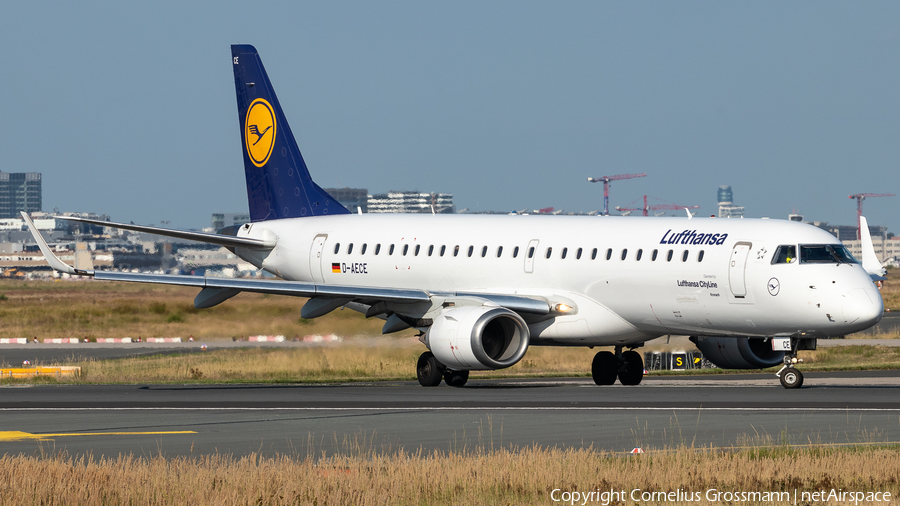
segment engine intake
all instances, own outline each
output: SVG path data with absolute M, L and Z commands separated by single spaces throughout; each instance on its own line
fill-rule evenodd
M 758 369 L 772 367 L 782 364 L 784 359 L 784 352 L 772 350 L 770 341 L 759 338 L 733 337 L 690 337 L 691 341 L 694 342 L 705 358 L 720 368 L 727 369 Z
M 425 335 L 425 343 L 439 362 L 452 369 L 461 370 L 489 370 L 505 368 L 514 365 L 521 360 L 527 350 L 530 334 L 527 324 L 517 313 L 502 307 L 469 306 L 449 309 L 436 318 Z

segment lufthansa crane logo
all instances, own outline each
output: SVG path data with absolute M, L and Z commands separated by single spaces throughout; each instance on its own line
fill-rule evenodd
M 245 142 L 248 155 L 255 166 L 262 167 L 269 159 L 275 142 L 277 127 L 274 111 L 269 102 L 261 98 L 253 101 L 249 106 L 245 122 Z

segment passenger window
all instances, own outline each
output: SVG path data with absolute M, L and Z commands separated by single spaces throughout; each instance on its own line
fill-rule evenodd
M 610 260 L 612 255 L 612 250 L 610 247 L 607 251 L 606 258 L 606 260 Z
M 567 255 L 567 248 L 563 248 L 563 249 L 561 253 L 561 259 L 565 259 Z
M 502 246 L 499 246 L 497 250 L 497 257 L 500 258 L 502 254 L 503 248 Z
M 639 249 L 636 253 L 636 261 L 640 261 L 642 257 L 642 249 Z
M 669 262 L 672 260 L 673 256 L 673 250 L 669 250 L 667 254 L 667 262 Z
M 364 243 L 361 248 L 361 252 L 360 253 L 361 255 L 365 255 L 367 248 L 367 243 Z
M 353 243 L 350 243 L 348 246 L 347 253 L 349 256 L 352 252 L 353 248 Z
M 514 247 L 512 258 L 517 258 L 518 253 L 519 251 L 519 247 L 518 246 Z
M 391 244 L 389 248 L 389 255 L 393 255 L 394 249 L 394 244 Z
M 534 252 L 535 252 L 535 248 L 534 247 L 530 247 L 528 253 L 528 259 L 533 258 Z
M 434 249 L 434 245 L 430 245 L 428 251 L 428 255 L 429 257 L 432 256 Z
M 481 254 L 482 257 L 485 257 L 487 252 L 488 247 L 487 246 L 483 246 Z
M 702 262 L 704 255 L 704 250 L 700 250 L 698 254 L 698 262 Z
M 418 256 L 418 255 L 420 251 L 420 246 L 421 245 L 417 244 L 414 251 L 414 256 Z
M 445 245 L 442 245 L 440 251 L 440 256 L 443 257 L 445 253 L 446 247 Z
M 625 260 L 627 256 L 627 249 L 623 249 L 622 252 L 621 256 L 621 260 Z
M 685 262 L 687 261 L 689 254 L 688 250 L 685 250 L 683 253 L 682 257 L 682 261 Z
M 796 260 L 796 247 L 792 245 L 782 245 L 777 248 L 771 262 L 773 264 L 785 264 L 794 263 Z
M 597 247 L 596 249 L 595 247 L 592 251 L 591 259 L 593 260 L 596 259 L 598 251 Z
M 334 249 L 334 254 L 338 254 L 338 253 L 340 249 L 340 243 L 336 243 Z
M 576 253 L 576 259 L 580 259 L 582 255 L 583 249 L 579 247 Z
M 402 255 L 405 256 L 407 255 L 409 246 L 408 244 L 404 244 L 403 246 Z
M 552 252 L 552 247 L 548 247 L 546 251 L 546 257 L 548 260 L 551 256 Z
M 380 252 L 381 245 L 379 244 L 381 243 L 377 243 L 376 245 L 374 254 L 377 256 Z
M 460 246 L 456 244 L 453 255 L 454 257 L 458 256 L 460 250 Z
M 474 246 L 470 245 L 468 249 L 468 257 L 471 257 L 473 254 L 474 250 Z
M 652 255 L 651 261 L 656 261 L 658 254 L 658 250 L 653 250 Z

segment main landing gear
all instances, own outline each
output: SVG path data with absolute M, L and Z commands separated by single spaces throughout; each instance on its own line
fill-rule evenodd
M 804 361 L 797 356 L 798 350 L 815 350 L 817 341 L 814 339 L 805 339 L 791 338 L 791 351 L 785 352 L 784 365 L 776 374 L 784 388 L 792 389 L 802 387 L 804 379 L 802 373 L 796 369 L 795 365 Z
M 422 386 L 431 387 L 440 385 L 442 379 L 448 386 L 461 387 L 465 385 L 468 379 L 469 371 L 461 371 L 449 369 L 438 361 L 431 352 L 425 352 L 419 357 L 417 365 L 417 379 Z
M 615 346 L 615 353 L 604 351 L 598 352 L 595 356 L 592 363 L 592 375 L 594 382 L 598 385 L 613 385 L 617 377 L 622 385 L 638 385 L 643 377 L 643 361 L 641 356 L 638 352 L 631 350 L 623 352 L 621 346 Z

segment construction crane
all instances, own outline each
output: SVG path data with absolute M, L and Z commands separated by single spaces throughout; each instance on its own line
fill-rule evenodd
M 649 216 L 648 211 L 651 210 L 669 210 L 692 209 L 696 209 L 701 206 L 684 206 L 671 203 L 648 205 L 647 199 L 647 195 L 643 195 L 643 208 L 640 209 L 615 206 L 616 211 L 642 211 L 644 217 Z
M 603 176 L 599 178 L 588 177 L 587 180 L 592 183 L 601 182 L 603 183 L 604 193 L 604 202 L 602 215 L 608 216 L 609 183 L 612 181 L 629 179 L 641 177 L 646 177 L 647 173 L 642 173 L 638 174 L 624 174 L 609 176 Z
M 849 195 L 850 199 L 857 199 L 857 240 L 861 240 L 861 233 L 860 218 L 862 215 L 862 204 L 864 199 L 871 197 L 891 197 L 896 195 L 894 194 L 883 194 L 864 193 Z

